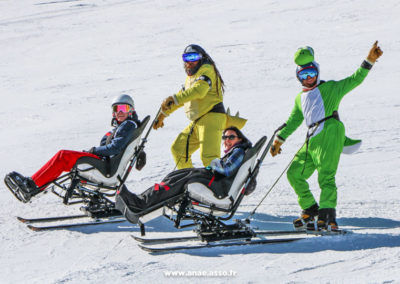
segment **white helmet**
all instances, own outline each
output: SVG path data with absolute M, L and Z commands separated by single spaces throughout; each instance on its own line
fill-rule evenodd
M 134 108 L 135 110 L 134 102 L 132 98 L 128 95 L 126 94 L 122 94 L 113 99 L 112 104 L 112 108 L 114 105 L 121 104 L 127 104 L 131 106 L 133 110 Z

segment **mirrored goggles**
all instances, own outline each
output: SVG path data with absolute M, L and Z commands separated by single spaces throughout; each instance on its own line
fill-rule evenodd
M 222 138 L 222 140 L 227 140 L 225 139 L 231 140 L 235 140 L 233 139 L 238 138 L 238 136 L 233 135 L 229 135 L 227 136 L 223 135 Z
M 117 104 L 112 107 L 114 113 L 123 112 L 123 113 L 127 113 L 131 111 L 131 109 L 130 105 L 126 104 Z
M 203 56 L 199 53 L 186 53 L 182 55 L 182 58 L 184 62 L 194 62 L 200 60 L 202 57 Z
M 297 74 L 297 75 L 300 80 L 304 80 L 308 78 L 308 77 L 313 78 L 317 76 L 318 76 L 318 70 L 314 67 L 308 67 L 301 69 Z

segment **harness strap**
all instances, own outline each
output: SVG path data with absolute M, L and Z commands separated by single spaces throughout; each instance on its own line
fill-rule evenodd
M 201 117 L 199 118 L 194 121 L 192 126 L 189 132 L 186 143 L 186 151 L 185 162 L 188 162 L 189 154 L 189 143 L 190 137 L 192 134 L 195 126 L 197 122 Z
M 332 115 L 325 117 L 322 119 L 314 123 L 309 126 L 309 129 L 314 127 L 317 126 L 318 126 L 323 122 L 329 119 L 333 118 L 339 121 L 340 121 L 339 115 L 337 111 L 333 111 L 332 114 Z M 314 129 L 313 134 L 315 131 Z M 310 136 L 312 136 L 311 134 Z
M 303 175 L 305 168 L 307 160 L 308 154 L 308 150 L 310 137 L 312 137 L 318 128 L 321 123 L 325 122 L 325 121 L 333 118 L 339 121 L 340 121 L 339 115 L 337 111 L 333 111 L 332 114 L 332 115 L 325 117 L 322 119 L 316 122 L 311 124 L 309 127 L 309 129 L 314 128 L 311 133 L 307 132 L 306 141 L 306 154 L 303 169 L 301 174 Z
M 111 173 L 111 160 L 109 156 L 108 156 L 106 157 L 105 158 L 105 164 L 106 172 L 106 176 L 109 177 Z M 107 133 L 107 134 L 110 133 L 107 137 L 106 141 L 106 145 L 110 144 L 112 140 L 113 139 L 115 134 L 118 127 L 115 127 L 112 131 Z
M 114 129 L 106 134 L 107 136 L 106 143 L 105 143 L 106 145 L 110 144 L 112 140 L 114 137 L 116 131 L 118 127 L 115 127 Z

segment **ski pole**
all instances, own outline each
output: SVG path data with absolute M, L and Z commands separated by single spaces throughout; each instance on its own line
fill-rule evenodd
M 248 223 L 250 223 L 250 219 L 255 213 L 258 208 L 269 194 L 278 182 L 282 176 L 288 169 L 294 160 L 296 156 L 303 147 L 304 145 L 308 144 L 310 137 L 312 137 L 321 123 L 327 119 L 325 117 L 325 119 L 313 124 L 310 128 L 313 128 L 312 132 L 307 134 L 306 140 L 305 141 L 302 145 L 282 172 L 273 184 L 259 203 L 255 208 L 248 216 L 245 220 Z M 276 135 L 276 132 L 286 126 L 286 124 L 284 124 L 276 131 L 275 131 L 273 136 L 271 139 Z
M 300 150 L 304 146 L 306 142 L 303 143 L 303 144 L 293 157 L 291 160 L 279 176 L 275 181 L 267 192 L 255 208 L 247 217 L 245 220 L 248 223 L 250 223 L 250 218 L 254 215 L 256 211 L 278 182 L 283 175 L 285 173 L 292 163 L 297 154 Z M 271 141 L 279 130 L 286 126 L 286 124 L 284 124 L 274 132 L 273 136 L 272 136 L 270 141 Z M 270 142 L 267 146 L 267 149 L 270 144 Z

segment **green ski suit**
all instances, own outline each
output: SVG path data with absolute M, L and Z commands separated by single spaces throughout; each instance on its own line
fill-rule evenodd
M 318 182 L 321 189 L 319 208 L 336 208 L 337 202 L 337 189 L 335 181 L 335 177 L 341 153 L 345 143 L 345 129 L 343 123 L 336 119 L 328 119 L 320 124 L 317 129 L 309 128 L 310 135 L 315 130 L 309 141 L 308 150 L 305 144 L 296 155 L 287 173 L 287 177 L 291 185 L 294 189 L 298 197 L 298 202 L 303 210 L 308 208 L 316 203 L 306 180 L 317 170 L 318 174 Z M 289 118 L 286 123 L 288 125 L 279 132 L 278 137 L 285 141 L 299 126 L 304 119 L 307 127 L 330 115 L 339 108 L 339 104 L 344 96 L 363 82 L 369 71 L 367 68 L 360 67 L 354 74 L 340 81 L 330 81 L 321 83 L 315 88 L 309 91 L 303 91 L 296 96 L 294 107 Z

